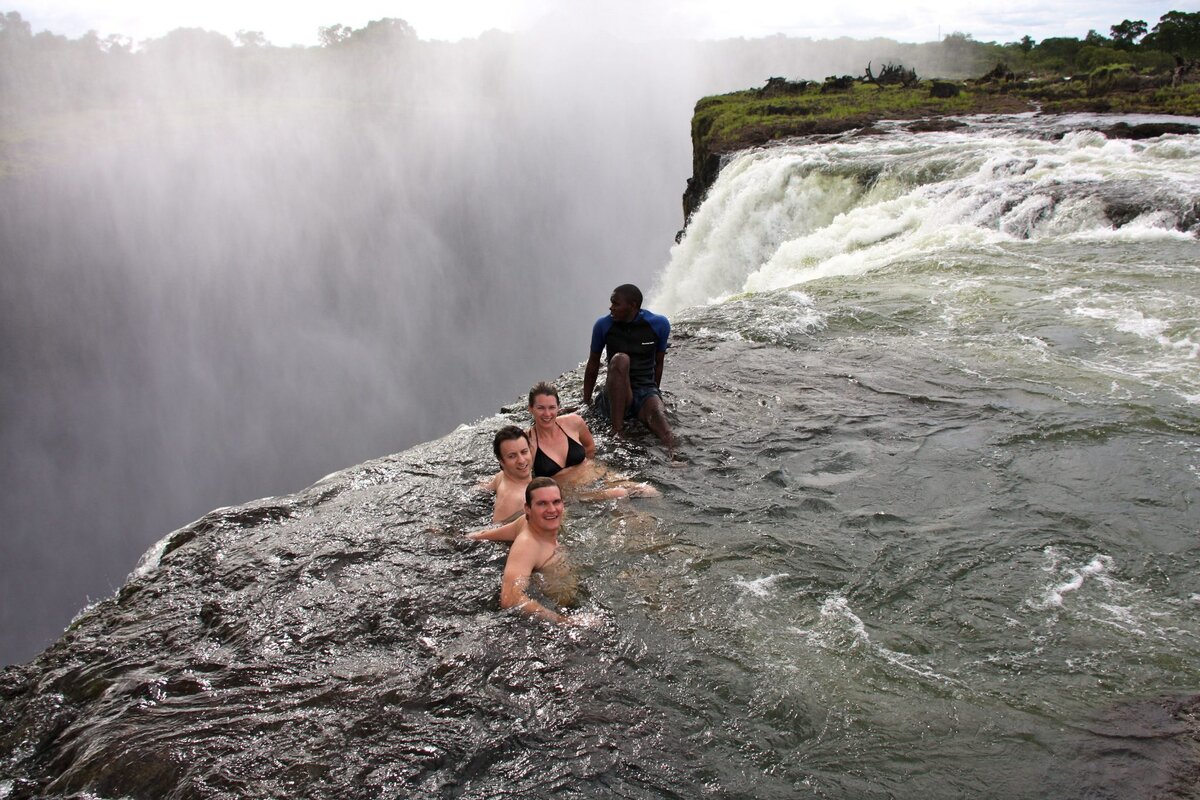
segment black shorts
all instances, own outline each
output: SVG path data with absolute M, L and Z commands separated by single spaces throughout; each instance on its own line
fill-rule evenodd
M 651 385 L 633 389 L 632 400 L 626 412 L 625 419 L 629 420 L 637 419 L 641 409 L 649 397 L 653 396 L 662 397 L 660 390 L 657 386 Z M 607 391 L 601 390 L 592 407 L 602 418 L 611 420 L 611 410 L 609 406 L 609 399 Z

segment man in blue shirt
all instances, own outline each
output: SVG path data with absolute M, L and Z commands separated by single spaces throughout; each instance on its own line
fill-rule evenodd
M 607 351 L 608 368 L 605 385 L 593 408 L 601 415 L 609 419 L 616 434 L 621 435 L 626 420 L 638 418 L 666 445 L 669 453 L 673 452 L 675 441 L 666 416 L 660 388 L 670 329 L 668 318 L 641 308 L 642 292 L 633 284 L 624 284 L 614 289 L 610 299 L 610 314 L 596 321 L 593 327 L 589 357 L 584 372 L 583 401 L 590 405 L 598 376 L 602 351 Z

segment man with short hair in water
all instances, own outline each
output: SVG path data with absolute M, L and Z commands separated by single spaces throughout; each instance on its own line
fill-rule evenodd
M 502 576 L 500 602 L 502 608 L 516 608 L 526 614 L 558 623 L 592 624 L 592 615 L 579 615 L 573 618 L 562 615 L 530 597 L 529 590 L 535 576 L 539 579 L 539 589 L 550 599 L 564 606 L 573 602 L 577 581 L 559 546 L 558 535 L 565 511 L 560 488 L 551 478 L 534 478 L 525 489 L 524 516 L 512 523 L 516 530 Z
M 609 419 L 616 434 L 621 435 L 626 419 L 640 419 L 673 454 L 675 440 L 667 419 L 660 389 L 671 324 L 665 317 L 641 308 L 643 293 L 633 284 L 624 284 L 615 288 L 610 298 L 610 314 L 596 321 L 593 327 L 589 357 L 584 372 L 583 401 L 590 405 L 598 377 L 602 350 L 607 352 L 608 366 L 605 386 L 593 407 L 600 415 Z
M 500 465 L 500 471 L 481 487 L 496 493 L 492 521 L 497 523 L 509 521 L 522 513 L 525 489 L 531 480 L 533 459 L 529 440 L 525 432 L 517 426 L 509 425 L 500 429 L 495 435 L 493 441 L 493 451 Z

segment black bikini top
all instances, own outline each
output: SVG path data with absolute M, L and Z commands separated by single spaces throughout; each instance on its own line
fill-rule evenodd
M 562 466 L 543 453 L 538 447 L 536 429 L 534 431 L 535 454 L 533 462 L 533 477 L 551 477 L 566 467 L 574 466 L 584 461 L 586 457 L 586 451 L 582 444 L 568 436 L 557 422 L 556 423 L 567 439 L 566 463 Z

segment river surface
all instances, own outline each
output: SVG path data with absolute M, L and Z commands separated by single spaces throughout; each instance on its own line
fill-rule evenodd
M 974 120 L 961 132 L 830 141 L 745 154 L 727 167 L 667 268 L 660 304 L 714 303 L 676 316 L 698 357 L 694 395 L 680 410 L 704 422 L 684 424 L 696 463 L 664 491 L 669 520 L 703 556 L 677 572 L 692 642 L 734 669 L 719 671 L 737 686 L 729 726 L 754 733 L 746 745 L 761 769 L 826 796 L 1080 796 L 1121 769 L 1097 716 L 1156 693 L 1195 692 L 1200 683 L 1197 479 L 1200 475 L 1200 291 L 1196 209 L 1200 194 L 1200 146 L 1195 137 L 1111 142 L 1072 119 L 1020 120 Z M 1149 786 L 1143 779 L 1124 785 L 1128 797 Z M 730 690 L 713 679 L 713 697 Z
M 162 540 L 118 595 L 87 610 L 60 642 L 31 664 L 1 673 L 0 798 L 88 792 L 91 797 L 387 797 L 1124 798 L 1195 795 L 1197 758 L 1186 706 L 1200 690 L 1200 332 L 1199 153 L 1197 136 L 1111 142 L 1080 119 L 974 119 L 960 132 L 835 138 L 745 153 L 725 167 L 646 304 L 675 324 L 664 386 L 683 464 L 671 464 L 648 435 L 614 442 L 593 419 L 603 461 L 662 490 L 661 498 L 570 504 L 564 541 L 581 572 L 580 610 L 600 617 L 597 628 L 549 627 L 497 609 L 504 545 L 465 542 L 461 533 L 486 524 L 491 505 L 472 485 L 493 470 L 489 439 L 499 424 L 528 422 L 519 401 L 438 441 L 334 475 L 299 494 L 218 511 Z M 559 378 L 565 405 L 579 405 L 579 372 Z

